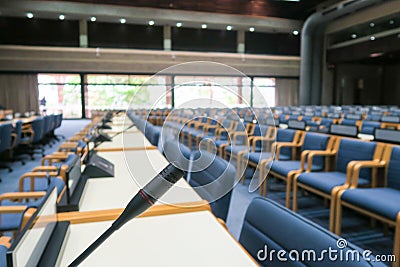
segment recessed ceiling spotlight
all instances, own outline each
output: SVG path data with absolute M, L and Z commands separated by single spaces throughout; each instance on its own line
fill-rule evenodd
M 353 39 L 357 38 L 357 34 L 353 33 L 351 36 L 352 39 L 353 37 Z
M 148 24 L 151 26 L 152 26 L 156 23 L 152 20 L 151 20 L 147 22 L 149 23 Z
M 120 21 L 121 24 L 125 24 L 126 23 L 126 19 L 125 18 L 121 18 Z
M 375 25 L 372 21 L 369 25 L 370 27 L 374 27 Z
M 61 14 L 59 16 L 59 20 L 61 20 L 61 21 L 65 19 L 65 15 Z
M 91 22 L 95 22 L 96 21 L 96 17 L 92 16 L 90 19 Z
M 177 28 L 182 27 L 182 23 L 181 22 L 178 22 L 176 23 L 176 27 L 179 27 Z
M 375 52 L 377 53 L 372 53 L 371 52 L 370 57 L 374 58 L 375 57 L 379 57 L 385 54 L 382 52 Z
M 249 30 L 250 32 L 254 32 L 255 30 L 255 28 L 254 27 L 250 27 Z
M 29 12 L 25 15 L 28 16 L 26 17 L 30 19 L 34 17 L 33 13 Z
M 375 36 L 371 36 L 370 39 L 372 41 L 374 41 L 376 39 Z
M 202 24 L 201 27 L 202 29 L 206 29 L 207 28 L 207 24 Z
M 291 33 L 293 33 L 293 35 L 297 36 L 299 33 L 297 30 L 295 30 Z
M 389 23 L 391 25 L 395 24 L 394 23 L 394 20 L 390 20 Z
M 226 30 L 231 31 L 232 30 L 232 26 L 228 25 L 226 28 Z

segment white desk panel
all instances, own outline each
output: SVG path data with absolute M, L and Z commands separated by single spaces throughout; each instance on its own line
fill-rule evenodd
M 132 220 L 116 232 L 79 266 L 157 266 L 186 267 L 225 266 L 236 267 L 258 266 L 253 261 L 226 230 L 222 227 L 211 213 L 207 211 L 138 218 Z M 70 225 L 70 235 L 65 241 L 65 248 L 62 254 L 60 252 L 60 266 L 64 267 L 68 265 L 111 225 L 112 221 L 99 222 Z
M 140 151 L 99 152 L 98 155 L 114 163 L 115 171 L 115 178 L 94 178 L 88 179 L 80 204 L 80 211 L 102 210 L 106 209 L 123 208 L 139 190 L 138 182 L 141 187 L 152 179 L 158 172 L 168 165 L 168 161 L 164 158 L 158 150 L 138 150 Z M 202 200 L 198 194 L 190 187 L 183 178 L 178 183 L 167 192 L 157 203 L 176 203 L 193 202 Z M 129 164 L 129 169 L 125 161 L 125 157 Z
M 130 148 L 143 147 L 152 146 L 151 144 L 145 137 L 141 132 L 137 132 L 131 133 L 127 132 L 129 133 L 123 133 L 118 135 L 113 138 L 111 142 L 104 142 L 100 145 L 97 147 L 100 149 L 121 148 Z

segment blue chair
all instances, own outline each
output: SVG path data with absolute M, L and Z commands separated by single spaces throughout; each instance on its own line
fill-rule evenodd
M 338 246 L 340 237 L 324 229 L 318 225 L 276 203 L 271 200 L 259 197 L 252 200 L 246 212 L 239 240 L 242 245 L 257 262 L 262 266 L 274 267 L 285 266 L 301 266 L 318 267 L 322 266 L 333 267 L 385 266 L 383 263 L 375 262 L 375 258 L 371 254 L 370 261 L 365 260 L 362 256 L 362 249 L 347 241 L 347 246 L 343 248 Z M 327 253 L 321 257 L 329 248 L 336 250 L 342 250 L 344 256 L 352 253 L 353 250 L 359 257 L 354 258 L 348 257 L 349 260 L 330 260 Z M 299 256 L 298 258 L 290 251 L 297 251 Z M 311 254 L 302 254 L 306 251 Z M 285 261 L 279 259 L 281 258 L 288 259 Z M 271 253 L 274 249 L 275 254 Z
M 266 177 L 267 166 L 273 159 L 273 142 L 278 142 L 291 143 L 298 144 L 301 139 L 302 132 L 289 129 L 280 129 L 272 132 L 274 133 L 276 132 L 276 137 L 266 141 L 269 143 L 266 147 L 264 145 L 262 151 L 258 152 L 254 152 L 254 146 L 256 141 L 257 143 L 258 138 L 253 140 L 253 147 L 251 151 L 243 154 L 239 161 L 241 173 L 245 174 L 245 168 L 250 167 L 260 170 L 260 177 Z M 285 147 L 280 150 L 280 154 L 274 159 L 283 160 L 289 160 L 295 157 L 295 149 L 289 147 Z M 266 192 L 266 188 L 267 184 L 260 180 L 260 194 L 265 196 Z M 242 183 L 244 183 L 245 176 L 242 176 Z M 258 140 L 264 141 L 262 138 Z
M 5 158 L 9 157 L 9 153 L 7 153 L 12 147 L 12 134 L 13 128 L 11 123 L 7 123 L 5 124 L 1 124 L 0 127 L 0 154 Z M 1 161 L 0 168 L 5 168 L 10 172 L 14 171 L 13 170 L 10 166 L 2 162 Z
M 276 153 L 280 153 L 280 150 L 284 147 L 300 147 L 301 157 L 300 159 L 290 160 L 275 160 L 271 166 L 269 174 L 274 177 L 286 181 L 286 207 L 290 209 L 290 198 L 292 183 L 293 178 L 295 174 L 305 171 L 308 167 L 306 161 L 307 156 L 309 152 L 314 151 L 328 150 L 330 151 L 334 142 L 333 137 L 329 145 L 330 137 L 329 135 L 307 132 L 304 136 L 303 140 L 298 144 L 278 144 Z M 320 157 L 315 158 L 311 167 L 310 171 L 321 171 L 324 169 L 325 161 L 324 157 Z M 264 179 L 266 177 L 260 177 L 260 179 Z
M 384 145 L 380 143 L 361 141 L 356 139 L 342 138 L 338 137 L 337 141 L 332 151 L 313 151 L 308 154 L 308 170 L 295 176 L 293 183 L 293 210 L 296 211 L 298 206 L 297 199 L 297 194 L 298 188 L 308 191 L 321 196 L 326 199 L 331 200 L 330 217 L 330 226 L 332 230 L 334 225 L 335 203 L 338 191 L 349 187 L 351 182 L 352 167 L 357 163 L 364 161 L 380 160 L 381 158 Z M 360 172 L 358 182 L 358 186 L 368 186 L 376 180 L 376 174 L 366 169 Z M 311 167 L 315 156 L 324 156 L 328 158 L 324 171 L 311 172 Z
M 348 189 L 343 190 L 338 193 L 336 207 L 336 211 L 334 227 L 335 233 L 340 234 L 341 230 L 342 211 L 342 207 L 346 207 L 354 210 L 372 218 L 382 221 L 384 223 L 395 227 L 395 232 L 393 253 L 396 257 L 398 267 L 400 256 L 400 170 L 400 146 L 395 146 L 387 145 L 383 156 L 382 161 L 374 161 L 355 164 L 353 172 L 353 177 L 351 185 Z M 360 188 L 357 181 L 357 178 L 364 168 L 371 169 L 383 169 L 386 175 L 383 179 L 384 183 L 378 184 L 378 182 L 371 184 L 371 188 Z
M 54 171 L 31 171 L 33 172 L 28 172 L 23 175 L 19 180 L 19 184 L 17 192 L 33 192 L 48 191 L 54 187 L 56 188 L 58 197 L 57 202 L 59 202 L 66 191 L 66 185 L 63 179 L 58 172 Z
M 232 190 L 235 184 L 236 175 L 236 171 L 233 165 L 219 157 L 206 151 L 194 151 L 193 154 L 192 167 L 190 170 L 190 179 L 188 182 L 201 197 L 209 202 L 213 213 L 217 217 L 225 221 L 227 217 L 229 209 L 232 192 Z
M 362 123 L 360 133 L 364 134 L 373 135 L 376 128 L 380 128 L 381 127 L 381 123 L 380 122 L 372 121 L 365 121 L 365 119 Z
M 36 119 L 32 121 L 30 128 L 24 129 L 23 128 L 22 134 L 23 142 L 22 140 L 20 144 L 24 146 L 23 151 L 31 155 L 31 158 L 34 159 L 34 154 L 40 153 L 43 156 L 45 156 L 44 152 L 44 148 L 42 144 L 41 143 L 44 136 L 44 119 L 42 118 L 36 118 Z

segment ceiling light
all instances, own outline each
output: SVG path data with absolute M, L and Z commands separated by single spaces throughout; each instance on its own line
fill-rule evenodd
M 255 30 L 255 28 L 254 27 L 250 27 L 249 30 L 250 32 L 254 32 Z
M 120 21 L 121 24 L 125 24 L 126 23 L 126 19 L 125 18 L 121 18 Z
M 61 14 L 59 16 L 59 20 L 64 20 L 65 19 L 65 15 Z
M 293 35 L 297 36 L 299 33 L 297 30 L 294 30 L 293 33 Z
M 351 36 L 352 39 L 353 37 L 353 39 L 357 38 L 357 34 L 353 33 Z
M 149 23 L 148 24 L 151 26 L 152 26 L 156 23 L 152 20 L 151 20 L 147 22 Z
M 96 20 L 96 16 L 95 18 L 94 16 L 90 18 L 91 23 L 92 22 L 95 22 Z
M 369 25 L 370 27 L 374 27 L 375 25 L 372 21 Z
M 232 26 L 228 25 L 226 28 L 226 30 L 231 31 L 232 30 Z
M 389 23 L 391 25 L 395 24 L 394 23 L 394 20 L 390 20 Z
M 372 53 L 371 52 L 370 57 L 374 58 L 375 57 L 379 57 L 385 54 L 381 52 L 375 52 L 377 53 Z
M 25 15 L 30 19 L 34 17 L 33 13 L 30 12 Z
M 182 27 L 182 23 L 181 22 L 177 22 L 179 23 L 176 23 L 176 27 L 179 27 L 177 28 Z
M 202 24 L 201 27 L 202 29 L 206 29 L 207 28 L 207 24 Z
M 370 39 L 372 41 L 374 41 L 376 39 L 375 36 L 371 36 Z

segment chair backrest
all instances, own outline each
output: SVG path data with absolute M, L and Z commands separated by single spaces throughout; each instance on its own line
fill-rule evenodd
M 350 161 L 361 160 L 373 160 L 377 143 L 373 142 L 369 142 L 346 138 L 342 138 L 340 141 L 336 161 L 336 171 L 343 172 L 341 173 L 346 173 L 347 169 L 347 166 Z M 363 168 L 360 172 L 360 177 L 367 179 L 371 179 L 371 169 L 367 168 Z
M 344 125 L 348 125 L 353 126 L 351 125 L 356 125 L 357 120 L 356 122 L 356 120 L 348 119 L 345 119 L 341 120 L 340 124 Z
M 36 118 L 36 119 L 32 121 L 32 129 L 34 133 L 34 137 L 32 141 L 34 143 L 39 142 L 42 138 L 44 134 L 44 119 L 42 118 Z
M 294 139 L 296 132 L 295 130 L 287 129 L 280 129 L 280 127 L 277 131 L 276 136 L 276 142 L 292 142 Z M 291 157 L 292 155 L 292 148 L 288 147 L 283 147 L 280 152 L 280 155 L 286 155 Z
M 301 149 L 302 151 L 307 150 L 326 150 L 330 137 L 329 135 L 307 132 L 305 135 L 302 147 Z M 324 166 L 324 160 L 326 158 L 322 156 L 318 156 L 313 159 L 313 162 L 315 165 Z
M 1 124 L 0 141 L 0 152 L 3 152 L 11 147 L 12 139 L 12 132 L 13 128 L 11 123 Z
M 231 193 L 235 183 L 236 174 L 236 170 L 234 166 L 225 160 L 206 151 L 195 151 L 193 154 L 192 168 L 190 170 L 190 178 L 189 183 L 202 198 L 210 202 L 212 211 L 217 217 L 226 221 L 231 199 Z
M 19 120 L 17 121 L 16 121 L 14 129 L 14 133 L 16 134 L 15 145 L 16 145 L 20 144 L 22 132 L 22 122 L 23 121 Z
M 368 134 L 373 135 L 374 133 L 375 128 L 379 128 L 381 127 L 381 123 L 380 122 L 370 121 L 363 121 L 362 124 L 360 132 L 364 134 Z
M 373 260 L 369 262 L 363 259 L 361 254 L 363 250 L 350 242 L 343 248 L 339 248 L 337 244 L 340 237 L 330 232 L 318 225 L 269 199 L 258 197 L 253 199 L 248 208 L 245 216 L 240 236 L 239 241 L 250 254 L 259 262 L 261 266 L 307 266 L 311 267 L 328 266 L 385 266 L 381 263 L 375 263 Z M 328 256 L 320 258 L 329 248 L 336 250 L 342 250 L 343 255 L 347 255 L 355 251 L 359 251 L 359 257 L 353 259 L 349 257 L 343 260 L 331 260 Z M 279 258 L 277 254 L 280 250 L 284 251 Z M 283 257 L 287 259 L 287 261 L 278 260 Z M 292 251 L 298 252 L 298 257 Z M 292 260 L 289 256 L 297 258 Z M 275 254 L 271 251 L 275 249 Z
M 392 149 L 389 163 L 388 167 L 387 180 L 387 187 L 393 188 L 399 190 L 400 190 L 400 147 L 398 146 L 393 146 Z

